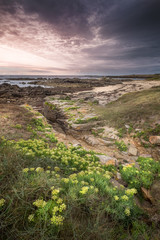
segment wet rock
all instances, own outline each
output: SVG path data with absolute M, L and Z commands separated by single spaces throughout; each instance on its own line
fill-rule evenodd
M 151 144 L 160 145 L 160 136 L 150 136 L 149 139 L 149 141 Z
M 131 145 L 130 146 L 128 151 L 129 155 L 136 156 L 137 156 L 138 152 L 137 148 L 135 146 Z
M 117 164 L 117 159 L 116 158 L 104 155 L 96 155 L 99 159 L 102 164 L 105 165 L 112 165 L 116 166 Z

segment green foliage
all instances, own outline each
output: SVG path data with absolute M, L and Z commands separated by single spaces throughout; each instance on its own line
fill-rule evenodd
M 18 129 L 22 129 L 22 125 L 20 124 L 15 124 L 17 125 L 13 126 L 14 128 Z
M 72 230 L 69 223 L 73 217 L 72 213 L 76 208 L 79 213 L 79 222 L 81 214 L 86 215 L 86 220 L 91 222 L 94 215 L 98 220 L 98 216 L 101 212 L 109 214 L 113 222 L 121 220 L 124 224 L 131 221 L 141 213 L 135 205 L 133 195 L 127 192 L 123 189 L 114 188 L 109 181 L 114 171 L 100 164 L 99 160 L 93 151 L 87 151 L 82 148 L 73 147 L 68 148 L 62 143 L 58 143 L 56 148 L 51 149 L 47 143 L 42 139 L 26 140 L 21 140 L 17 142 L 11 141 L 7 141 L 3 138 L 0 151 L 1 155 L 1 167 L 2 171 L 1 180 L 2 184 L 5 182 L 7 177 L 10 181 L 3 185 L 1 198 L 5 200 L 2 213 L 0 217 L 3 226 L 1 231 L 7 238 L 11 232 L 17 235 L 19 240 L 24 233 L 31 238 L 36 237 L 42 239 L 42 235 L 47 240 L 51 235 L 55 237 L 65 229 L 69 228 L 66 232 L 69 237 Z M 11 157 L 8 154 L 12 154 L 12 152 L 17 154 Z M 14 158 L 14 169 L 11 164 Z M 72 223 L 74 228 L 78 222 Z M 7 150 L 7 155 L 4 153 Z M 8 215 L 10 219 L 8 222 Z M 99 226 L 101 225 L 101 219 Z
M 74 107 L 68 107 L 63 110 L 66 112 L 71 110 L 75 110 L 80 108 L 76 106 L 72 106 Z
M 45 104 L 47 106 L 52 110 L 55 110 L 56 108 L 56 106 L 55 105 L 50 103 L 46 101 Z
M 115 141 L 116 146 L 117 146 L 120 151 L 127 151 L 128 148 L 127 147 L 123 141 L 119 142 L 120 141 Z
M 134 187 L 138 190 L 140 190 L 141 187 L 149 188 L 153 182 L 154 178 L 159 176 L 160 172 L 160 166 L 159 162 L 154 161 L 152 158 L 149 158 L 139 157 L 137 161 L 139 165 L 139 169 L 138 170 L 135 166 L 129 165 L 125 166 L 120 170 L 122 178 L 127 182 L 130 187 Z
M 98 135 L 104 132 L 104 128 L 99 128 L 101 129 L 92 130 L 92 134 L 95 136 L 100 136 Z
M 93 117 L 86 119 L 80 119 L 80 118 L 75 121 L 75 124 L 84 124 L 89 122 L 96 121 L 100 118 L 96 116 L 94 117 Z
M 57 140 L 54 133 L 50 134 L 45 134 L 46 137 L 49 138 L 50 142 L 55 143 L 59 141 Z
M 122 138 L 126 132 L 126 129 L 124 128 L 119 128 L 118 131 L 118 137 Z

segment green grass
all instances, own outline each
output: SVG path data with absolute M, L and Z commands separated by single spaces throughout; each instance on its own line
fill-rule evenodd
M 112 102 L 108 104 L 104 107 L 100 106 L 96 106 L 95 109 L 97 113 L 101 115 L 103 119 L 105 119 L 107 123 L 111 126 L 118 128 L 122 128 L 125 124 L 132 125 L 135 127 L 138 126 L 146 127 L 151 123 L 157 119 L 158 120 L 160 116 L 160 87 L 156 87 L 149 90 L 145 90 L 140 92 L 128 93 L 124 95 L 116 101 Z M 140 121 L 143 119 L 144 120 L 142 125 Z

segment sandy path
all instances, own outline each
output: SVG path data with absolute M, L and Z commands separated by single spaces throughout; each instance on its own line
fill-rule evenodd
M 132 81 L 125 81 L 121 84 L 104 86 L 105 87 L 97 87 L 89 91 L 86 91 L 74 93 L 72 97 L 73 97 L 76 99 L 88 99 L 92 101 L 94 100 L 98 101 L 100 105 L 104 105 L 108 104 L 108 103 L 116 100 L 120 97 L 126 93 L 133 92 L 141 91 L 147 89 L 148 89 L 154 86 L 160 86 L 160 81 L 155 81 L 139 80 L 136 80 Z
M 121 88 L 125 88 L 127 91 L 127 89 L 129 86 L 133 86 L 134 87 L 133 90 L 135 90 L 135 88 L 141 88 L 146 89 L 150 88 L 154 86 L 160 86 L 160 81 L 146 81 L 142 80 L 138 81 L 137 80 L 133 81 L 130 81 L 124 82 L 121 84 L 114 85 L 102 87 L 97 87 L 92 90 L 92 91 L 97 93 L 102 92 L 109 92 L 117 90 Z

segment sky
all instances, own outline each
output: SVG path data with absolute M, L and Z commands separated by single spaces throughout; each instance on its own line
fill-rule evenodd
M 111 75 L 135 73 L 160 73 L 160 0 L 0 0 L 0 75 L 6 74 L 9 75 L 13 74 L 46 75 L 81 75 L 85 74 L 98 75 Z

